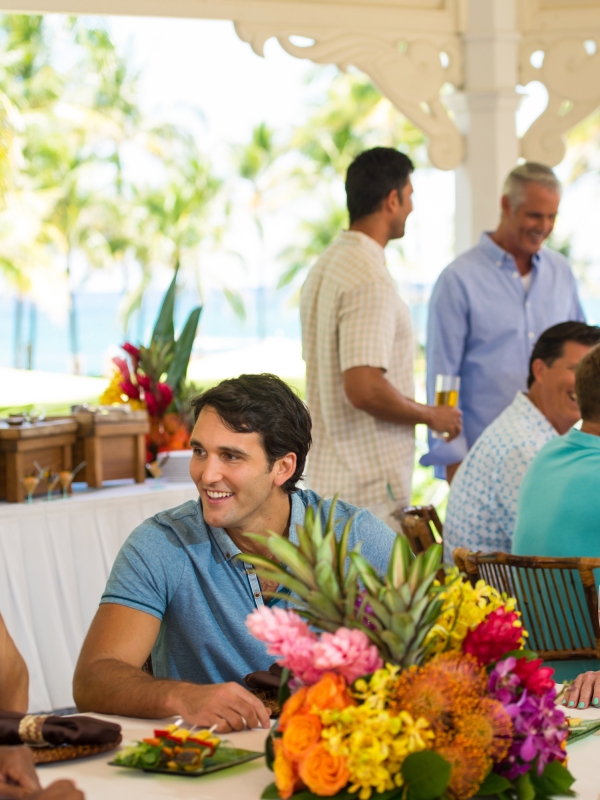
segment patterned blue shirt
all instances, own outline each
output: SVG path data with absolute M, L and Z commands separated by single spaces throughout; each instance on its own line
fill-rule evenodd
M 430 437 L 430 452 L 421 459 L 422 465 L 436 465 L 436 477 L 445 477 L 445 465 L 460 462 L 486 427 L 511 403 L 517 391 L 526 389 L 529 361 L 533 347 L 542 332 L 553 325 L 569 320 L 584 321 L 574 278 L 567 260 L 557 252 L 543 247 L 532 259 L 530 290 L 525 289 L 513 256 L 494 243 L 487 233 L 483 233 L 477 246 L 462 254 L 441 273 L 434 288 L 429 306 L 427 348 L 427 391 L 429 404 L 434 402 L 435 375 L 440 374 L 461 376 L 460 405 L 463 412 L 463 435 L 449 443 Z
M 153 671 L 156 677 L 169 678 L 204 684 L 232 681 L 241 682 L 245 675 L 256 670 L 266 670 L 274 659 L 267 654 L 265 645 L 250 634 L 245 623 L 247 615 L 264 603 L 259 580 L 246 564 L 234 557 L 241 552 L 223 528 L 211 528 L 204 522 L 200 501 L 189 502 L 158 514 L 139 525 L 129 536 L 116 558 L 101 602 L 122 605 L 150 614 L 160 620 L 160 630 L 152 652 Z M 335 517 L 336 536 L 340 536 L 347 521 L 352 520 L 348 546 L 349 551 L 362 541 L 361 552 L 380 574 L 386 570 L 395 536 L 392 530 L 366 510 L 338 501 Z M 297 525 L 303 523 L 308 505 L 318 508 L 321 499 L 315 492 L 298 490 L 291 495 L 290 541 L 298 544 Z M 320 507 L 321 523 L 325 526 L 332 500 L 325 500 Z
M 518 493 L 522 479 L 530 464 L 543 445 L 558 435 L 549 421 L 522 392 L 518 392 L 512 403 L 481 435 L 460 466 L 452 483 L 444 526 L 445 559 L 452 563 L 452 550 L 457 547 L 466 547 L 471 550 L 488 552 L 499 551 L 510 553 L 517 511 Z

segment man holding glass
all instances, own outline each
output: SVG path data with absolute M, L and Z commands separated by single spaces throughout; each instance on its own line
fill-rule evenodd
M 516 392 L 526 388 L 529 361 L 534 344 L 544 330 L 563 321 L 585 321 L 568 261 L 558 252 L 541 247 L 553 229 L 559 206 L 561 187 L 552 170 L 542 164 L 526 163 L 514 169 L 507 177 L 501 202 L 501 219 L 496 231 L 482 233 L 478 244 L 460 256 L 440 274 L 430 299 L 427 344 L 427 396 L 433 400 L 436 375 L 440 373 L 461 377 L 461 406 L 464 416 L 464 433 L 450 444 L 430 437 L 430 451 L 420 461 L 425 466 L 433 465 L 437 476 L 451 480 L 460 463 L 481 433 L 514 399 Z
M 346 189 L 351 229 L 341 232 L 312 268 L 301 292 L 303 356 L 307 366 L 307 398 L 313 421 L 313 447 L 307 470 L 308 485 L 324 497 L 339 493 L 341 499 L 367 509 L 390 525 L 390 513 L 398 504 L 409 504 L 414 453 L 414 425 L 422 423 L 452 439 L 461 432 L 461 412 L 448 406 L 426 406 L 413 401 L 413 344 L 410 311 L 398 294 L 385 263 L 384 248 L 390 240 L 404 236 L 406 220 L 412 209 L 411 160 L 394 149 L 378 147 L 360 154 L 347 170 Z

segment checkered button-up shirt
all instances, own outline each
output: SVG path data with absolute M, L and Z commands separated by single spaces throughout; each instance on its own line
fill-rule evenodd
M 514 400 L 481 435 L 462 463 L 453 480 L 448 502 L 444 531 L 445 558 L 452 564 L 452 550 L 457 547 L 465 547 L 471 550 L 511 552 L 512 541 L 516 519 L 519 488 L 529 466 L 543 445 L 558 435 L 550 422 L 523 392 L 517 392 Z
M 410 398 L 414 397 L 412 328 L 409 309 L 399 296 L 386 266 L 383 248 L 369 236 L 355 231 L 344 231 L 326 250 L 312 268 L 302 290 L 301 309 L 303 356 L 307 366 L 307 398 L 313 421 L 313 444 L 308 463 L 307 479 L 310 487 L 325 498 L 338 492 L 342 500 L 364 507 L 384 502 L 392 496 L 399 502 L 409 504 L 414 452 L 414 427 L 382 421 L 353 407 L 346 396 L 343 386 L 343 372 L 354 367 L 367 366 L 385 369 L 385 377 L 399 392 Z

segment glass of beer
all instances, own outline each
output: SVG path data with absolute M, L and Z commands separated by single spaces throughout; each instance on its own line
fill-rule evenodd
M 443 405 L 457 408 L 458 404 L 460 383 L 460 376 L 445 375 L 439 374 L 436 376 L 435 389 L 435 399 L 434 404 L 437 406 Z M 443 439 L 447 438 L 446 434 L 433 431 L 432 434 L 433 437 Z

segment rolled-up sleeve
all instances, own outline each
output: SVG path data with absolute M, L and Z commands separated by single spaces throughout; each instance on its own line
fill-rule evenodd
M 387 371 L 392 361 L 395 332 L 395 306 L 394 299 L 390 291 L 390 286 L 382 281 L 372 281 L 342 294 L 339 310 L 338 342 L 340 367 L 342 372 L 355 367 L 362 366 L 377 367 Z
M 432 293 L 429 305 L 426 354 L 427 358 L 427 396 L 429 405 L 435 403 L 435 379 L 437 374 L 452 375 L 461 375 L 462 366 L 469 325 L 469 311 L 467 297 L 459 278 L 453 271 L 446 269 L 440 275 Z M 434 466 L 442 468 L 436 471 L 436 477 L 445 477 L 445 466 L 462 461 L 468 450 L 466 437 L 462 434 L 451 442 L 447 443 L 432 436 L 430 431 L 428 437 L 430 451 L 422 457 L 420 463 L 425 466 Z

